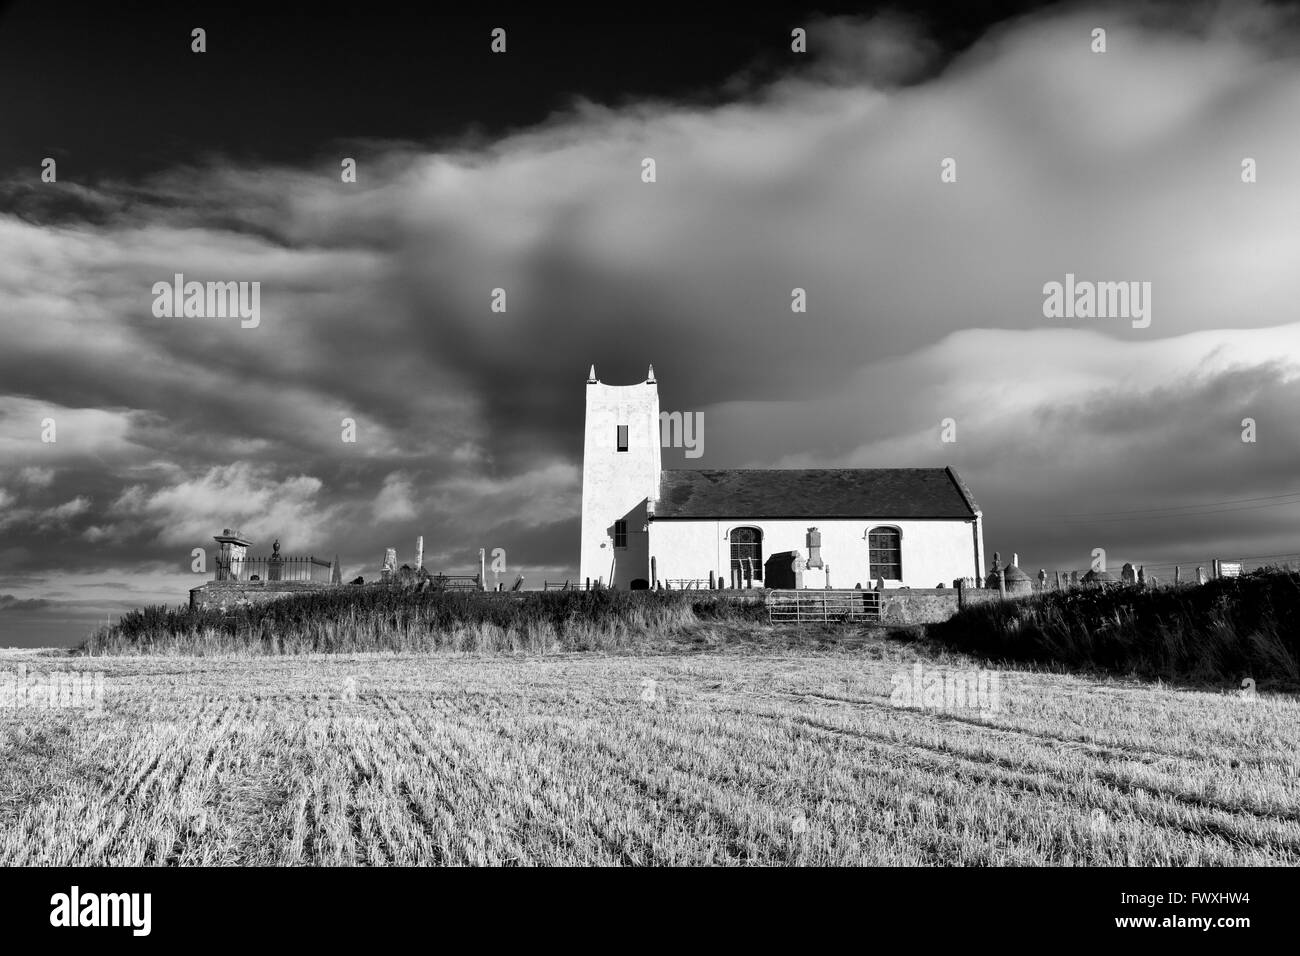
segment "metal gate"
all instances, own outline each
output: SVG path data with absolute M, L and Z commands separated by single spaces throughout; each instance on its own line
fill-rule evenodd
M 880 592 L 859 590 L 802 589 L 798 590 L 771 590 L 765 599 L 770 623 L 827 623 L 834 622 L 877 623 L 880 619 Z

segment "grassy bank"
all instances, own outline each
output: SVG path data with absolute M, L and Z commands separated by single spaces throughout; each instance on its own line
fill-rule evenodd
M 653 636 L 670 635 L 707 622 L 758 622 L 767 620 L 760 598 L 704 595 L 683 592 L 597 591 L 585 592 L 532 592 L 518 595 L 420 591 L 381 587 L 349 588 L 305 594 L 225 612 L 156 606 L 129 611 L 116 623 L 100 627 L 78 650 L 90 654 L 232 654 L 270 655 L 304 653 L 472 651 L 519 651 L 536 652 L 631 649 Z
M 928 628 L 931 637 L 954 648 L 1000 660 L 1046 664 L 1155 678 L 1239 683 L 1246 678 L 1288 686 L 1300 683 L 1300 573 L 1262 570 L 1240 578 L 1215 580 L 1203 586 L 1149 589 L 1127 588 L 1079 589 L 969 607 L 942 624 Z

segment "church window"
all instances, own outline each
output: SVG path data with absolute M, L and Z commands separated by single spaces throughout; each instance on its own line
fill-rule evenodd
M 628 522 L 625 520 L 616 520 L 614 524 L 614 548 L 627 548 L 627 528 Z
M 762 533 L 758 528 L 744 527 L 733 529 L 730 534 L 730 554 L 733 577 L 738 571 L 741 581 L 754 580 L 761 581 L 763 569 L 762 542 Z
M 870 530 L 868 535 L 870 574 L 872 580 L 882 577 L 888 580 L 902 580 L 901 567 L 901 532 L 895 528 L 876 528 Z
M 628 425 L 617 425 L 617 451 L 622 452 L 628 451 Z

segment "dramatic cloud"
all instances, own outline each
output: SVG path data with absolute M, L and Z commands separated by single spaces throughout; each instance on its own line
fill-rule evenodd
M 1113 555 L 1153 561 L 1227 548 L 1250 555 L 1297 549 L 1294 486 L 1297 330 L 1292 276 L 1300 254 L 1300 131 L 1292 116 L 1300 95 L 1296 24 L 1288 14 L 1263 7 L 1072 10 L 1006 23 L 952 62 L 905 19 L 829 19 L 809 26 L 809 56 L 799 69 L 760 64 L 708 102 L 577 103 L 544 123 L 489 142 L 359 145 L 357 184 L 340 183 L 336 157 L 293 167 L 211 161 L 135 182 L 0 184 L 0 377 L 0 585 L 23 601 L 42 597 L 56 573 L 103 581 L 125 569 L 183 597 L 190 552 L 224 527 L 241 527 L 263 552 L 276 535 L 292 551 L 340 552 L 349 573 L 373 573 L 387 545 L 407 561 L 417 533 L 445 571 L 472 568 L 479 548 L 503 547 L 534 581 L 572 575 L 577 555 L 583 380 L 592 361 L 607 383 L 639 381 L 654 362 L 664 409 L 705 412 L 704 458 L 664 457 L 672 467 L 955 464 L 985 507 L 989 547 L 1020 551 L 1027 564 L 1079 568 L 1100 538 Z M 1044 319 L 1043 286 L 1070 273 L 1083 280 L 1151 282 L 1151 326 L 1137 329 L 1126 319 Z M 179 273 L 191 281 L 261 281 L 261 321 L 255 329 L 221 318 L 155 318 L 152 286 Z M 1157 508 L 1260 498 L 1258 509 L 1155 518 Z M 1108 53 L 1090 52 L 1092 28 L 1107 27 Z M 1258 443 L 1240 441 L 1245 417 L 1258 420 Z M 808 312 L 791 312 L 792 289 L 806 289 Z M 955 419 L 957 443 L 940 442 L 942 419 Z M 1258 183 L 1242 183 L 1243 159 L 1256 160 Z M 656 160 L 657 182 L 641 182 L 643 158 Z M 946 158 L 956 160 L 956 182 L 939 179 Z M 506 290 L 507 310 L 492 311 L 493 289 Z

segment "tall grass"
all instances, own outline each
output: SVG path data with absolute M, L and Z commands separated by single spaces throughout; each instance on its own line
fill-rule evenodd
M 958 648 L 1000 660 L 1048 663 L 1156 678 L 1239 682 L 1244 677 L 1293 683 L 1300 681 L 1300 574 L 1266 569 L 1239 578 L 1214 580 L 1203 586 L 1148 589 L 1129 587 L 1072 590 L 968 607 L 946 622 L 929 627 L 930 636 Z
M 761 599 L 739 596 L 694 595 L 687 592 L 593 591 L 508 594 L 421 591 L 389 587 L 350 587 L 298 595 L 229 610 L 150 607 L 129 611 L 116 623 L 99 627 L 78 650 L 90 654 L 240 654 L 263 655 L 373 651 L 530 651 L 607 650 L 636 647 L 650 637 L 684 630 L 705 620 L 766 621 Z

